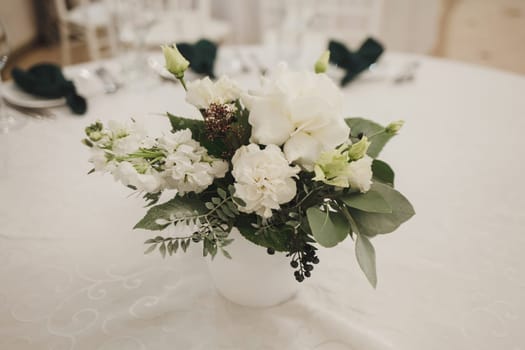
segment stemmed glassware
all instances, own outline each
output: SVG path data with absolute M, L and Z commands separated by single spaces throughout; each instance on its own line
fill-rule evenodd
M 8 42 L 7 33 L 0 18 L 0 133 L 7 133 L 11 130 L 17 129 L 22 126 L 23 122 L 20 118 L 14 118 L 7 110 L 5 102 L 3 98 L 2 89 L 2 80 L 1 73 L 7 62 L 9 54 L 9 47 Z
M 121 55 L 122 64 L 125 72 L 126 80 L 131 81 L 139 81 L 143 82 L 147 75 L 151 70 L 147 69 L 147 61 L 146 57 L 147 47 L 147 37 L 151 29 L 163 12 L 164 4 L 164 0 L 113 0 L 114 8 L 114 16 L 118 33 L 121 48 L 132 46 L 133 51 L 131 54 Z

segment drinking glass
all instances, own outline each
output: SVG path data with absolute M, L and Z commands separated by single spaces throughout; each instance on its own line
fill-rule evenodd
M 0 18 L 0 133 L 8 133 L 9 131 L 17 129 L 21 127 L 23 123 L 21 119 L 13 117 L 7 110 L 5 102 L 3 98 L 2 87 L 3 89 L 1 73 L 7 62 L 9 54 L 9 47 L 8 43 L 7 32 Z

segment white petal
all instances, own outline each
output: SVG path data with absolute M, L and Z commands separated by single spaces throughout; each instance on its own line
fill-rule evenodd
M 289 163 L 294 161 L 309 171 L 313 170 L 314 163 L 318 158 L 322 150 L 322 146 L 317 139 L 303 132 L 300 132 L 295 134 L 288 140 L 284 146 L 284 153 Z
M 266 98 L 259 98 L 255 101 L 252 101 L 252 108 L 249 115 L 249 122 L 252 126 L 252 137 L 251 141 L 257 143 L 267 145 L 271 144 L 282 145 L 288 138 L 295 128 L 289 119 L 285 104 L 281 97 L 268 97 Z
M 323 151 L 334 148 L 340 145 L 349 139 L 350 129 L 346 123 L 343 118 L 331 118 L 330 122 L 326 125 L 311 132 L 312 137 L 316 138 L 323 146 Z

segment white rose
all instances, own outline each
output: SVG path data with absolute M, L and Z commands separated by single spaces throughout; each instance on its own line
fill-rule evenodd
M 370 156 L 366 156 L 356 161 L 350 162 L 348 166 L 348 180 L 351 188 L 359 189 L 362 193 L 366 192 L 370 189 L 372 181 L 372 175 L 373 175 L 371 166 L 373 160 Z
M 212 103 L 217 104 L 223 104 L 232 102 L 238 99 L 240 96 L 241 91 L 237 84 L 226 76 L 222 76 L 218 81 L 214 82 L 208 77 L 190 82 L 187 83 L 186 101 L 199 109 L 207 109 Z
M 251 142 L 267 145 L 284 145 L 284 152 L 288 161 L 294 161 L 306 169 L 311 171 L 315 162 L 319 157 L 322 151 L 332 149 L 348 140 L 350 130 L 344 120 L 342 112 L 342 93 L 338 88 L 326 75 L 307 72 L 293 72 L 281 65 L 274 76 L 270 79 L 263 80 L 261 91 L 252 94 L 243 96 L 243 102 L 250 111 L 249 122 L 252 126 L 252 133 Z
M 235 195 L 246 203 L 246 206 L 238 209 L 249 214 L 253 212 L 264 218 L 268 218 L 272 216 L 272 209 L 279 209 L 280 205 L 288 202 L 293 199 L 296 193 L 296 184 L 293 178 L 300 170 L 296 167 L 291 167 L 279 147 L 273 145 L 269 145 L 262 151 L 258 145 L 252 144 L 247 146 L 243 146 L 236 151 L 232 159 L 233 168 L 232 173 L 235 179 Z

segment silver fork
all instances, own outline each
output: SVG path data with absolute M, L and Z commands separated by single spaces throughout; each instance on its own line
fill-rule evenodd
M 104 90 L 106 94 L 109 94 L 114 93 L 118 90 L 120 86 L 119 85 L 108 70 L 104 67 L 100 67 L 95 70 L 95 74 L 99 77 L 103 84 Z

